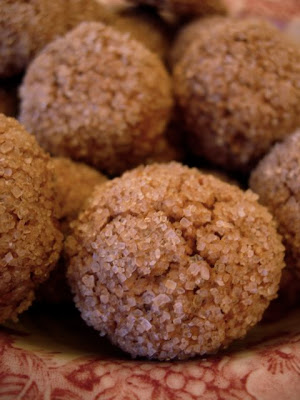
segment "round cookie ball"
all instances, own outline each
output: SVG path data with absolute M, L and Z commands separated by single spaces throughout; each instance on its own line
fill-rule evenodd
M 169 35 L 168 28 L 164 21 L 156 14 L 142 8 L 129 8 L 116 15 L 111 25 L 116 29 L 124 33 L 129 33 L 132 38 L 142 43 L 147 48 L 158 55 L 162 60 L 166 59 L 169 46 Z
M 32 0 L 28 1 L 20 0 L 1 0 L 0 27 L 0 77 L 8 77 L 16 75 L 23 71 L 29 63 L 44 46 L 55 38 L 65 33 L 74 27 L 79 23 L 86 20 L 109 20 L 108 15 L 96 0 L 70 0 L 66 1 L 56 0 Z
M 214 13 L 223 14 L 227 12 L 227 8 L 223 0 L 163 0 L 165 1 L 157 0 L 129 0 L 132 2 L 138 4 L 144 4 L 155 7 L 162 11 L 171 13 L 176 15 L 180 17 L 192 17 L 197 15 L 216 14 Z
M 211 30 L 220 22 L 225 21 L 224 17 L 218 16 L 214 16 L 210 17 L 197 19 L 183 26 L 179 31 L 176 36 L 171 48 L 169 56 L 169 63 L 171 67 L 174 67 L 181 58 L 190 45 L 200 36 L 207 34 L 209 34 L 206 32 Z
M 300 300 L 300 131 L 291 135 L 281 143 L 274 146 L 269 153 L 260 162 L 251 175 L 250 182 L 250 188 L 259 195 L 259 199 L 261 203 L 267 206 L 278 222 L 279 233 L 283 236 L 283 242 L 286 248 L 286 255 L 285 259 L 287 267 L 284 269 L 280 287 L 282 294 L 282 298 L 291 304 L 295 303 Z
M 61 157 L 51 159 L 51 165 L 54 170 L 55 182 L 55 186 L 60 209 L 59 213 L 60 217 L 61 229 L 65 237 L 70 230 L 69 226 L 71 221 L 76 218 L 84 204 L 92 193 L 96 185 L 100 185 L 107 181 L 107 178 L 99 172 L 84 164 L 74 162 L 69 159 Z M 63 253 L 54 270 L 50 274 L 49 279 L 43 284 L 39 288 L 37 295 L 38 300 L 50 304 L 58 304 L 70 302 L 72 298 L 66 279 L 66 268 L 64 260 L 64 255 Z
M 64 37 L 49 44 L 32 63 L 27 71 L 21 90 L 21 111 L 20 118 L 29 131 L 34 133 L 42 146 L 55 155 L 68 156 L 73 159 L 84 161 L 110 174 L 117 174 L 140 163 L 149 156 L 162 136 L 170 116 L 173 102 L 171 92 L 171 82 L 163 65 L 157 56 L 135 40 L 131 39 L 127 35 L 100 23 L 83 23 Z
M 162 360 L 176 358 L 183 359 L 200 354 L 210 353 L 227 346 L 232 340 L 243 336 L 252 326 L 258 322 L 269 303 L 276 296 L 283 266 L 284 249 L 275 228 L 275 224 L 267 209 L 257 203 L 257 196 L 250 191 L 245 193 L 236 187 L 223 182 L 214 177 L 175 163 L 169 163 L 137 168 L 105 184 L 104 190 L 95 190 L 86 208 L 72 226 L 72 234 L 67 238 L 66 247 L 69 260 L 68 279 L 75 296 L 75 302 L 86 322 L 134 357 L 141 356 Z
M 56 264 L 59 257 L 62 245 L 62 235 L 57 227 L 55 197 L 52 172 L 49 166 L 49 157 L 38 145 L 34 137 L 28 134 L 22 126 L 15 120 L 0 114 L 0 322 L 10 319 L 16 319 L 19 313 L 27 309 L 32 303 L 36 287 L 48 278 L 50 272 Z
M 174 90 L 189 133 L 190 149 L 197 155 L 203 156 L 214 163 L 228 169 L 249 171 L 268 150 L 274 142 L 283 138 L 295 130 L 300 123 L 300 49 L 286 39 L 284 35 L 267 22 L 257 19 L 234 21 L 230 20 L 217 24 L 214 29 L 209 31 L 210 35 L 201 35 L 187 50 L 174 69 Z

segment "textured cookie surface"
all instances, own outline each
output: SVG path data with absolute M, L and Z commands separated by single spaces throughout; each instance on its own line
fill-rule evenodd
M 49 166 L 49 157 L 38 145 L 33 136 L 29 135 L 17 121 L 0 114 L 0 323 L 11 318 L 15 319 L 19 313 L 25 310 L 31 305 L 36 287 L 46 279 L 59 258 L 62 240 L 62 235 L 57 228 L 55 198 L 53 182 L 53 172 Z
M 245 193 L 236 187 L 176 163 L 170 163 L 138 168 L 106 184 L 103 190 L 95 191 L 86 209 L 73 225 L 73 233 L 68 237 L 66 247 L 69 258 L 68 278 L 75 296 L 75 301 L 85 321 L 133 356 L 144 356 L 161 359 L 183 358 L 213 352 L 245 334 L 249 328 L 259 321 L 270 300 L 276 297 L 283 264 L 283 248 L 271 216 L 267 210 L 256 202 L 257 196 L 250 191 Z
M 111 174 L 117 174 L 144 161 L 153 151 L 161 137 L 170 116 L 172 106 L 171 83 L 168 74 L 158 57 L 128 36 L 100 23 L 83 23 L 64 37 L 53 42 L 37 57 L 28 69 L 21 91 L 21 120 L 30 132 L 35 133 L 40 144 L 53 154 L 60 155 L 83 161 Z

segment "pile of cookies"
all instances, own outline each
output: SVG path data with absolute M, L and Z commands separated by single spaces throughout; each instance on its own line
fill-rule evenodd
M 260 320 L 271 301 L 279 295 L 283 303 L 294 306 L 300 298 L 300 48 L 269 22 L 260 18 L 239 19 L 228 16 L 222 0 L 129 1 L 126 6 L 112 9 L 94 0 L 48 1 L 44 0 L 14 1 L 4 0 L 0 16 L 0 182 L 0 323 L 15 319 L 37 299 L 41 304 L 74 301 L 85 322 L 134 357 L 143 356 L 153 359 L 182 359 L 215 352 L 241 337 Z

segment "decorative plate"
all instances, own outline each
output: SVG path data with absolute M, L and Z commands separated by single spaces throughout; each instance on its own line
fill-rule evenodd
M 249 333 L 246 338 L 235 343 L 228 349 L 216 355 L 187 361 L 157 362 L 142 360 L 133 360 L 84 325 L 75 309 L 71 308 L 46 310 L 33 307 L 30 311 L 22 315 L 18 324 L 11 323 L 0 329 L 0 400 L 190 400 L 194 399 L 213 400 L 300 400 L 300 309 L 295 310 L 276 322 L 262 322 Z
M 230 348 L 214 356 L 179 362 L 152 362 L 144 360 L 132 360 L 84 325 L 74 308 L 64 308 L 40 309 L 35 306 L 21 316 L 19 323 L 0 327 L 0 400 L 193 400 L 300 400 L 300 308 L 280 318 L 262 322 L 251 331 L 246 338 L 234 343 Z M 300 0 L 225 0 L 231 15 L 263 15 L 274 21 L 296 40 L 300 41 Z M 120 0 L 108 0 L 112 3 L 116 3 Z

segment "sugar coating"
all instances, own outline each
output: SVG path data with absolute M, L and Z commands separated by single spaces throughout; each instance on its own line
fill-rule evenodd
M 197 19 L 183 26 L 178 32 L 171 47 L 169 57 L 169 62 L 172 67 L 178 62 L 188 48 L 194 41 L 198 36 L 203 34 L 207 34 L 207 30 L 214 29 L 215 25 L 225 20 L 224 17 L 218 16 L 212 16 L 210 17 Z
M 95 186 L 106 182 L 107 178 L 99 172 L 92 168 L 82 163 L 78 163 L 74 162 L 69 159 L 61 157 L 56 157 L 51 159 L 51 164 L 54 171 L 54 175 L 55 179 L 54 184 L 56 189 L 57 197 L 60 209 L 59 214 L 62 231 L 65 237 L 69 231 L 69 223 L 76 218 L 84 204 L 91 194 Z M 48 280 L 40 286 L 37 295 L 38 300 L 51 304 L 65 303 L 71 301 L 71 296 L 69 288 L 66 281 L 66 271 L 64 259 L 63 253 L 55 268 L 51 273 Z
M 157 15 L 147 10 L 147 12 L 142 9 L 134 8 L 129 8 L 115 15 L 112 25 L 115 28 L 125 33 L 129 33 L 133 39 L 141 42 L 146 48 L 159 55 L 160 59 L 165 59 L 166 57 L 169 45 L 169 33 L 166 25 L 162 19 Z
M 29 131 L 35 133 L 39 143 L 51 153 L 83 161 L 111 174 L 117 174 L 142 162 L 151 153 L 162 136 L 170 115 L 173 101 L 171 94 L 171 84 L 170 79 L 163 65 L 157 56 L 135 40 L 131 39 L 129 34 L 125 34 L 103 24 L 90 22 L 81 24 L 65 36 L 49 44 L 32 63 L 27 71 L 21 90 L 21 113 L 20 118 Z
M 274 146 L 251 174 L 250 183 L 251 188 L 259 195 L 259 201 L 266 206 L 267 206 L 278 222 L 279 227 L 279 231 L 283 237 L 283 242 L 286 248 L 286 255 L 285 259 L 287 267 L 283 272 L 280 288 L 284 299 L 291 304 L 300 300 L 300 131 L 291 135 L 281 143 Z
M 212 14 L 219 13 L 217 14 L 222 14 L 226 13 L 227 9 L 225 5 L 223 0 L 162 0 L 131 0 L 131 2 L 139 4 L 146 4 L 157 8 L 163 11 L 167 11 L 176 15 L 185 17 L 190 16 Z
M 109 15 L 97 0 L 63 0 L 32 0 L 28 1 L 20 0 L 1 0 L 0 27 L 0 77 L 6 77 L 13 76 L 22 72 L 35 55 L 48 43 L 58 36 L 63 34 L 74 27 L 80 22 L 88 20 L 100 20 L 109 21 Z
M 276 296 L 283 266 L 284 249 L 272 218 L 267 209 L 257 203 L 257 196 L 250 191 L 245 192 L 214 177 L 175 163 L 139 167 L 105 184 L 101 190 L 95 190 L 87 208 L 72 225 L 73 231 L 66 241 L 66 248 L 69 259 L 68 276 L 77 306 L 86 322 L 134 357 L 141 356 L 162 360 L 176 358 L 183 359 L 199 354 L 210 353 L 228 345 L 232 340 L 243 336 L 251 326 L 258 322 L 269 303 Z
M 6 88 L 0 87 L 0 113 L 4 114 L 8 116 L 15 116 L 16 114 L 18 101 L 17 100 L 17 95 L 16 90 L 14 90 L 10 88 Z
M 29 135 L 17 121 L 0 114 L 0 322 L 10 319 L 16 319 L 19 313 L 27 309 L 31 304 L 34 298 L 34 292 L 37 286 L 48 278 L 50 272 L 58 260 L 62 245 L 62 235 L 57 227 L 57 221 L 55 217 L 57 214 L 52 171 L 49 165 L 49 156 L 44 153 L 37 143 L 33 136 Z
M 190 147 L 195 154 L 204 156 L 214 163 L 228 169 L 249 170 L 268 150 L 274 142 L 283 138 L 295 130 L 300 123 L 300 49 L 286 39 L 284 35 L 267 22 L 257 19 L 239 20 L 225 19 L 223 23 L 216 24 L 214 28 L 208 30 L 208 35 L 200 35 L 184 54 L 174 68 L 174 89 L 189 133 Z

